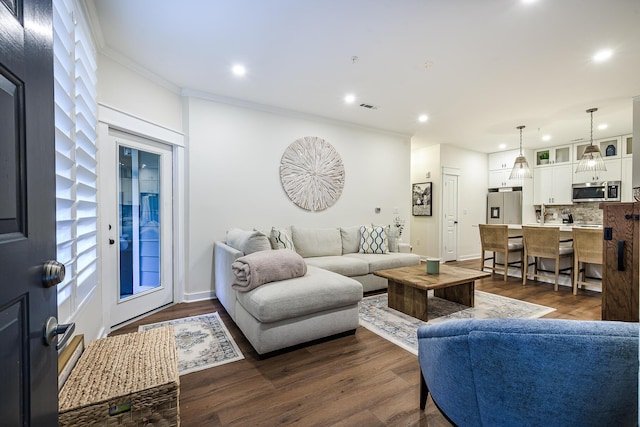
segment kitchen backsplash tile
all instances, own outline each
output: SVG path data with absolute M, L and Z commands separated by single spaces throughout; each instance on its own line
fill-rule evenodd
M 591 224 L 597 224 L 601 225 L 603 222 L 603 212 L 599 207 L 599 202 L 594 202 L 592 203 L 582 203 L 570 205 L 561 205 L 545 206 L 545 210 L 547 214 L 545 218 L 545 222 L 562 222 L 562 213 L 567 211 L 572 214 L 574 223 Z M 555 212 L 557 219 L 552 219 Z

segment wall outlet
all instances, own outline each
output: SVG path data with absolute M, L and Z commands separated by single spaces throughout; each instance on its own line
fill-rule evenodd
M 416 245 L 419 246 L 420 244 L 420 240 L 418 240 L 420 239 L 416 240 Z

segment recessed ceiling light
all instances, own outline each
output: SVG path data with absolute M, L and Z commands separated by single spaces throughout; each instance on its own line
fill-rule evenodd
M 538 0 L 520 0 L 523 2 L 521 3 L 528 4 L 534 3 Z
M 500 145 L 499 143 L 499 149 L 505 149 L 507 145 L 505 143 L 501 143 Z
M 608 124 L 604 123 L 597 126 L 598 131 L 599 130 L 603 130 L 608 128 Z
M 605 49 L 598 52 L 593 56 L 593 60 L 596 62 L 602 62 L 607 60 L 611 58 L 614 52 L 610 49 Z
M 356 98 L 355 95 L 351 94 L 347 94 L 344 98 L 345 103 L 350 104 L 354 102 Z
M 423 123 L 427 121 L 428 120 L 428 116 L 425 114 L 423 114 L 418 117 L 419 122 L 422 122 Z
M 234 75 L 239 76 L 244 76 L 246 73 L 246 69 L 243 65 L 237 64 L 232 67 L 232 71 Z
M 544 141 L 550 141 L 552 139 L 551 135 L 545 134 L 547 135 L 543 135 L 541 139 Z

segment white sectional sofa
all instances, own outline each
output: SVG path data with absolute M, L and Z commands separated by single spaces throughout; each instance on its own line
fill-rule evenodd
M 266 235 L 256 231 L 229 230 L 226 242 L 217 241 L 214 245 L 214 279 L 216 296 L 260 356 L 303 343 L 335 335 L 354 332 L 359 323 L 358 312 L 358 302 L 362 299 L 363 290 L 368 291 L 387 288 L 386 280 L 373 275 L 377 270 L 420 264 L 419 256 L 408 253 L 359 253 L 361 240 L 360 227 L 334 228 L 303 228 L 294 226 L 289 230 L 279 230 L 286 238 L 277 242 L 272 231 L 272 245 Z M 278 250 L 294 250 L 303 257 L 307 265 L 307 274 L 301 277 L 268 283 L 246 292 L 239 292 L 232 287 L 235 277 L 230 265 L 239 258 L 259 250 L 275 250 L 271 247 L 285 247 Z

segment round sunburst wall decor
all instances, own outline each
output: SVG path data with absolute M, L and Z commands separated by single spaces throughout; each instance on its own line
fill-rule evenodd
M 297 140 L 287 147 L 283 154 L 280 165 L 280 176 L 282 185 L 289 198 L 298 206 L 304 209 L 312 211 L 322 211 L 333 205 L 341 195 L 345 180 L 345 173 L 343 164 L 340 156 L 333 146 L 319 137 L 308 136 Z

